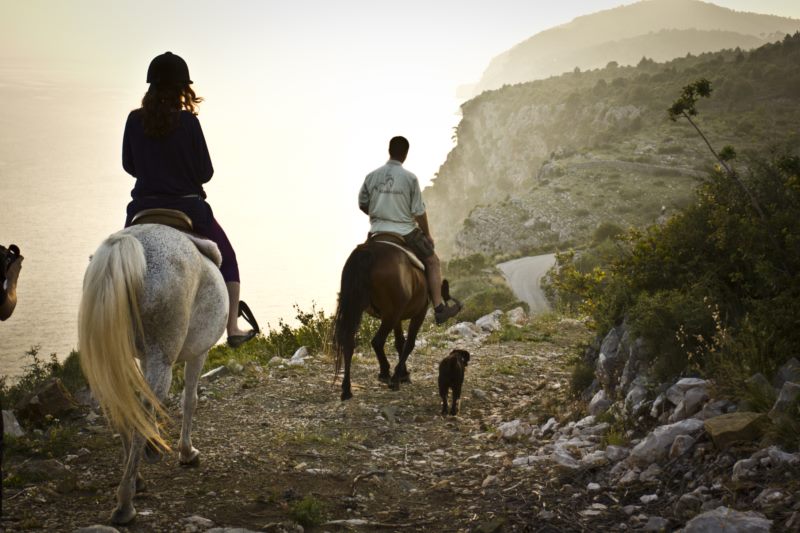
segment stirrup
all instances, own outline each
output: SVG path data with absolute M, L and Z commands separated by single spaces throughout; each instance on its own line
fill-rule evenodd
M 244 301 L 240 300 L 239 303 L 238 317 L 242 317 L 252 328 L 256 334 L 260 333 L 260 329 L 254 315 L 248 305 Z

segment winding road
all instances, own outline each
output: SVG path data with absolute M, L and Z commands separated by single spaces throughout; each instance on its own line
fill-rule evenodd
M 540 280 L 555 263 L 555 254 L 542 255 L 522 258 L 498 264 L 497 268 L 502 272 L 513 293 L 521 300 L 529 305 L 531 314 L 545 312 L 550 310 L 550 306 L 540 286 Z

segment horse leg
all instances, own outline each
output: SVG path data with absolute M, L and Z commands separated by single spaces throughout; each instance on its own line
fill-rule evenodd
M 405 343 L 405 338 L 403 332 L 402 325 L 402 321 L 399 321 L 394 328 L 394 344 L 399 358 L 401 356 Z
M 387 358 L 385 354 L 385 343 L 394 326 L 395 321 L 390 319 L 382 319 L 380 326 L 372 340 L 371 344 L 378 360 L 380 368 L 380 372 L 378 377 L 379 381 L 386 382 L 390 382 L 390 366 Z
M 185 363 L 184 372 L 185 383 L 182 395 L 182 410 L 183 414 L 181 434 L 178 447 L 179 455 L 179 463 L 182 465 L 194 465 L 198 464 L 199 458 L 199 451 L 192 446 L 191 436 L 192 420 L 197 403 L 197 388 L 200 375 L 207 356 L 207 352 L 201 356 L 191 359 Z
M 126 464 L 130 453 L 131 447 L 131 434 L 120 434 L 122 445 L 123 450 L 122 459 L 122 463 Z M 135 485 L 135 491 L 137 494 L 146 490 L 146 484 L 140 472 L 137 472 L 136 480 Z
M 124 473 L 117 490 L 117 506 L 110 517 L 113 524 L 123 525 L 128 523 L 137 515 L 132 501 L 135 494 L 139 463 L 146 444 L 145 438 L 138 434 L 134 434 L 129 449 Z M 158 356 L 152 358 L 152 354 L 148 354 L 145 370 L 145 380 L 157 398 L 162 402 L 171 382 L 171 365 Z
M 410 374 L 407 369 L 406 364 L 407 359 L 414 348 L 418 332 L 425 318 L 427 309 L 424 309 L 422 312 L 412 317 L 409 323 L 408 335 L 405 340 L 404 346 L 402 351 L 391 382 L 398 388 L 400 383 L 411 383 Z
M 355 347 L 355 337 L 346 339 L 343 343 L 342 349 L 344 361 L 344 376 L 342 382 L 342 389 L 341 400 L 344 401 L 352 398 L 351 382 L 350 377 L 350 373 L 352 357 Z

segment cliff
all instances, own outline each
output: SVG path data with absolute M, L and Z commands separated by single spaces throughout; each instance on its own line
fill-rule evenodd
M 795 130 L 800 116 L 800 73 L 795 69 L 800 56 L 800 33 L 749 52 L 734 49 L 681 58 L 662 64 L 643 58 L 636 67 L 609 66 L 588 72 L 577 72 L 486 92 L 462 105 L 463 117 L 457 129 L 457 146 L 451 151 L 430 187 L 424 192 L 438 248 L 445 258 L 473 253 L 514 254 L 585 241 L 602 221 L 624 226 L 649 224 L 686 204 L 697 181 L 704 178 L 714 161 L 703 142 L 688 123 L 668 121 L 666 110 L 684 86 L 702 76 L 711 80 L 714 91 L 711 99 L 699 103 L 699 123 L 715 146 L 733 145 L 740 151 L 765 150 L 772 139 L 781 138 Z

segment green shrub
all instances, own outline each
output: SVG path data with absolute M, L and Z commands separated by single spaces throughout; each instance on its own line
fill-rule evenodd
M 79 355 L 74 351 L 70 353 L 63 363 L 59 362 L 56 353 L 51 353 L 48 362 L 39 357 L 40 346 L 36 345 L 24 354 L 32 359 L 31 363 L 27 365 L 21 378 L 13 385 L 8 384 L 5 376 L 0 379 L 0 405 L 12 407 L 22 398 L 53 377 L 61 379 L 66 388 L 72 392 L 79 390 L 87 385 L 80 368 Z
M 315 527 L 321 525 L 325 520 L 326 510 L 323 502 L 319 501 L 313 495 L 307 495 L 301 500 L 292 504 L 289 510 L 290 518 L 304 527 Z
M 593 244 L 597 245 L 608 239 L 613 239 L 625 233 L 625 230 L 616 224 L 606 221 L 605 222 L 600 223 L 594 232 L 592 238 Z
M 582 358 L 577 359 L 572 368 L 570 380 L 570 390 L 573 396 L 577 398 L 590 386 L 594 380 L 594 367 L 588 363 Z

